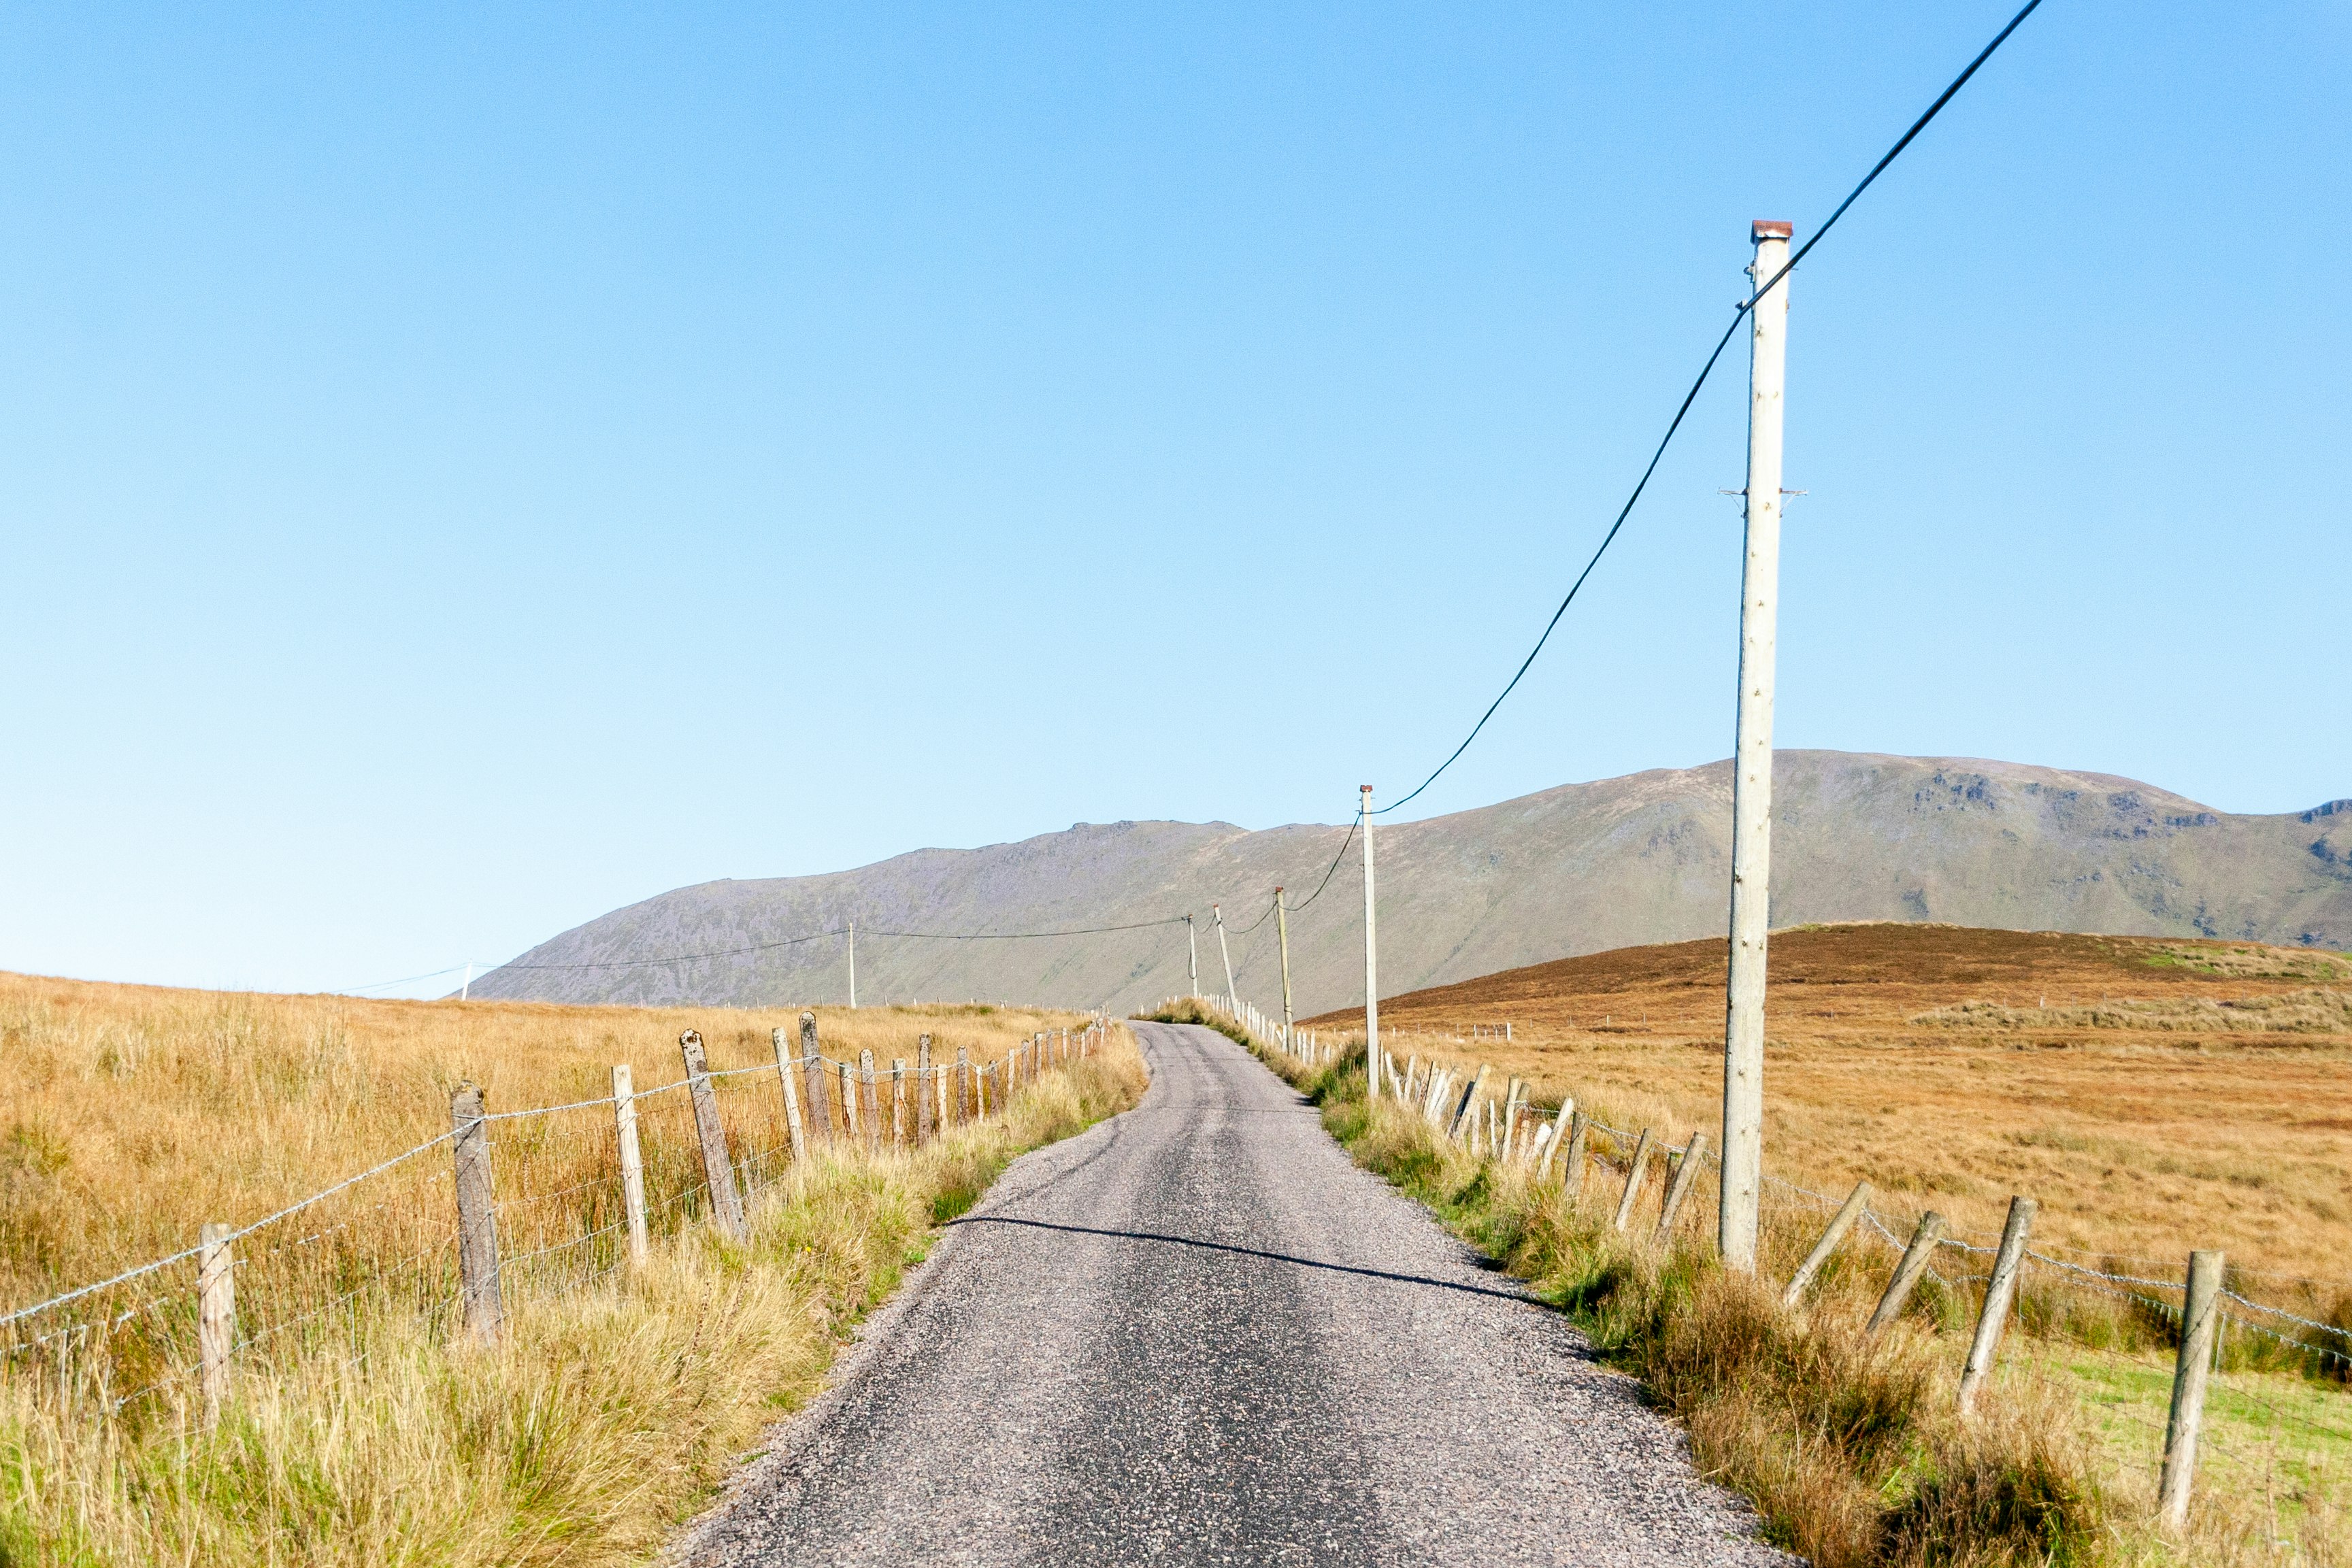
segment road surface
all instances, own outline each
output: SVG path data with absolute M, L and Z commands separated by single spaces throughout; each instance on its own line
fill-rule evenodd
M 1678 1429 L 1643 1406 L 1633 1382 L 1596 1366 L 1579 1334 L 1442 1230 L 1422 1208 L 1351 1164 L 1297 1094 L 1223 1036 L 1198 1027 L 1135 1024 L 1153 1080 L 1137 1109 L 1014 1162 L 846 1354 L 828 1394 L 774 1434 L 775 1444 L 680 1544 L 686 1568 L 932 1563 L 1307 1564 L 1790 1564 L 1757 1540 L 1754 1518 L 1737 1498 L 1696 1478 Z

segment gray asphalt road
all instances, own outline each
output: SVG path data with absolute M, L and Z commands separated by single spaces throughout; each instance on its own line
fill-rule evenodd
M 1597 1367 L 1562 1318 L 1525 1300 L 1412 1203 L 1351 1165 L 1294 1092 L 1223 1037 L 1195 1027 L 1138 1025 L 1154 1082 L 1137 1110 L 1016 1162 L 847 1355 L 830 1395 L 777 1433 L 775 1445 L 680 1547 L 690 1568 L 908 1563 L 1216 1564 L 1786 1564 L 1792 1560 L 1758 1543 L 1745 1506 L 1695 1475 L 1678 1430 L 1643 1406 L 1632 1382 Z

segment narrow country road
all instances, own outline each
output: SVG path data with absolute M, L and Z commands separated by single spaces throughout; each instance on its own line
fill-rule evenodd
M 1793 1560 L 1758 1542 L 1745 1505 L 1695 1476 L 1680 1433 L 1644 1406 L 1633 1382 L 1597 1367 L 1563 1318 L 1524 1299 L 1411 1202 L 1352 1165 L 1295 1092 L 1223 1036 L 1194 1027 L 1135 1024 L 1154 1079 L 1138 1109 L 1017 1161 L 942 1243 L 844 1362 L 832 1393 L 782 1429 L 782 1439 L 680 1547 L 687 1568 L 928 1563 L 1414 1564 L 1788 1564 Z

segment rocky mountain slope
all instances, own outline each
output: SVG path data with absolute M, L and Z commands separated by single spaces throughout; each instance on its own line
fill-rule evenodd
M 1223 903 L 1238 989 L 1278 1009 L 1280 976 L 1272 919 L 1252 928 L 1279 883 L 1296 904 L 1312 894 L 1347 834 L 1345 824 L 1247 831 L 1227 824 L 1151 821 L 1092 825 L 975 850 L 921 850 L 854 871 L 807 877 L 719 882 L 670 891 L 563 933 L 473 984 L 476 995 L 583 1002 L 771 1004 L 846 998 L 847 944 L 831 932 L 856 920 L 859 1001 L 1000 998 L 1127 1009 L 1186 988 L 1186 946 L 1181 924 L 1039 940 L 933 940 L 892 933 L 971 935 L 1127 925 L 1196 914 L 1202 990 L 1223 988 L 1209 904 Z M 2231 937 L 2342 949 L 2352 946 L 2352 800 L 2281 816 L 2228 815 L 2132 779 L 1990 761 L 1785 750 L 1776 763 L 1773 925 L 1857 920 L 1934 921 L 1996 928 Z M 1381 990 L 1391 994 L 1601 949 L 1719 935 L 1727 924 L 1731 778 L 1728 761 L 1558 788 L 1486 808 L 1378 830 Z M 1290 917 L 1295 1003 L 1299 1017 L 1361 1002 L 1361 859 L 1352 845 L 1321 895 Z

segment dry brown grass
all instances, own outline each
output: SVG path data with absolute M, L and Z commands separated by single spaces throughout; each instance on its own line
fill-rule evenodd
M 1811 1187 L 1839 1191 L 1865 1177 L 1898 1202 L 1939 1208 L 1979 1239 L 1997 1232 L 2010 1194 L 2039 1198 L 2038 1241 L 2087 1259 L 2139 1257 L 2177 1266 L 2191 1247 L 2222 1248 L 2244 1270 L 2325 1279 L 2319 1305 L 2332 1305 L 2346 1222 L 2352 1221 L 2352 1104 L 2343 1087 L 2352 1059 L 2352 1018 L 2337 983 L 2352 977 L 2352 964 L 2335 955 L 2221 943 L 1983 931 L 1928 925 L 1861 925 L 1786 930 L 1773 935 L 1766 1084 L 1768 1168 Z M 1499 1073 L 1528 1076 L 1550 1103 L 1572 1091 L 1673 1134 L 1719 1127 L 1725 945 L 1712 940 L 1604 953 L 1381 1000 L 1383 1037 L 1393 1051 L 1494 1062 Z M 1508 1019 L 1513 1043 L 1445 1038 Z M 1310 1020 L 1325 1030 L 1361 1024 L 1360 1012 Z
M 877 1156 L 835 1142 L 797 1166 L 782 1159 L 772 1072 L 726 1081 L 720 1103 L 753 1195 L 751 1239 L 739 1245 L 698 1221 L 700 1174 L 683 1129 L 683 1095 L 648 1103 L 646 1155 L 658 1237 L 649 1267 L 621 1267 L 613 1236 L 593 1234 L 614 1207 L 610 1108 L 494 1125 L 509 1318 L 494 1349 L 466 1343 L 448 1302 L 446 1186 L 424 1157 L 253 1239 L 238 1281 L 242 1345 L 220 1427 L 206 1433 L 183 1365 L 188 1304 L 183 1267 L 74 1305 L 70 1333 L 21 1338 L 0 1379 L 0 1565 L 603 1563 L 642 1560 L 772 1419 L 813 1394 L 845 1328 L 891 1288 L 939 1220 L 962 1211 L 1012 1155 L 1129 1104 L 1144 1083 L 1140 1060 L 1121 1030 L 1109 1049 L 1031 1082 L 991 1120 Z M 200 1218 L 246 1219 L 446 1126 L 446 1085 L 467 1075 L 489 1085 L 492 1110 L 608 1092 L 610 1062 L 632 1060 L 643 1087 L 674 1079 L 678 1030 L 699 1028 L 719 1069 L 769 1059 L 768 1030 L 797 1013 L 551 1008 L 224 996 L 19 979 L 4 993 L 13 1149 L 36 1151 L 8 1172 L 16 1197 L 0 1215 L 16 1299 L 182 1244 Z M 947 1008 L 822 1014 L 827 1048 L 909 1056 L 918 1032 L 993 1057 L 1050 1016 Z M 520 1247 L 548 1235 L 576 1239 L 536 1268 L 515 1265 Z M 395 1267 L 390 1255 L 429 1233 L 425 1266 Z M 152 1378 L 115 1411 L 109 1396 Z

